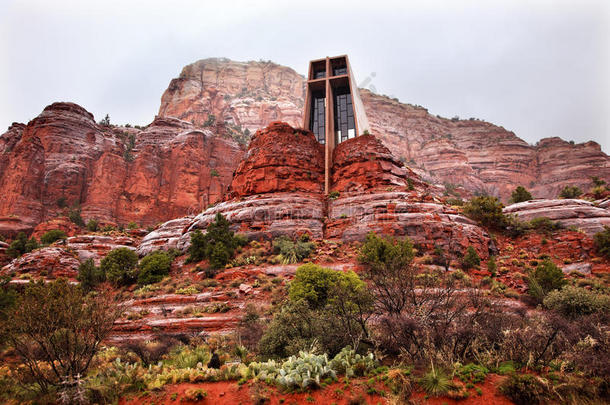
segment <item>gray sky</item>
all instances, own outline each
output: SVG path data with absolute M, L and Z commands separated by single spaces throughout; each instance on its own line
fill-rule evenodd
M 442 116 L 476 117 L 501 125 L 533 144 L 540 138 L 555 136 L 578 142 L 595 140 L 610 154 L 610 0 L 404 1 L 327 1 L 307 0 L 293 4 L 290 0 L 276 1 L 120 1 L 0 0 L 0 134 L 12 121 L 27 122 L 53 101 L 74 101 L 93 113 L 98 120 L 108 112 L 113 123 L 149 124 L 158 110 L 161 94 L 184 65 L 206 57 L 219 56 L 241 61 L 269 59 L 304 73 L 309 59 L 347 53 L 359 83 L 369 77 L 377 92 L 397 97 L 403 102 L 419 104 Z

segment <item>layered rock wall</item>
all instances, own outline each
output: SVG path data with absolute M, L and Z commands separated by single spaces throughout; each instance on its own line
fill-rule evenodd
M 14 125 L 0 139 L 0 188 L 4 195 L 0 202 L 0 235 L 13 236 L 19 231 L 31 231 L 39 224 L 78 207 L 84 220 L 95 219 L 106 223 L 125 224 L 134 221 L 142 225 L 150 225 L 187 214 L 199 212 L 208 205 L 221 199 L 232 178 L 233 172 L 244 151 L 236 142 L 175 118 L 157 118 L 144 130 L 122 127 L 109 127 L 96 124 L 92 115 L 78 105 L 70 103 L 56 103 L 46 107 L 42 114 L 26 125 Z

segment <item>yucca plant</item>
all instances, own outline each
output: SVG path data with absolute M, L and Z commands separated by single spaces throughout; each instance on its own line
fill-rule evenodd
M 421 377 L 419 383 L 422 388 L 428 394 L 432 396 L 440 396 L 448 393 L 452 386 L 451 380 L 449 378 L 446 373 L 445 373 L 440 369 L 435 368 L 433 363 L 431 361 L 431 369 Z

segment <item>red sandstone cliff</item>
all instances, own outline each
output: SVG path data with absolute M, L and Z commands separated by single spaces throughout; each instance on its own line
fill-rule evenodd
M 57 201 L 80 205 L 83 217 L 116 223 L 136 222 L 147 225 L 201 211 L 209 204 L 221 200 L 243 155 L 243 146 L 254 132 L 279 119 L 299 127 L 302 117 L 304 79 L 292 69 L 268 62 L 235 62 L 224 59 L 205 59 L 185 67 L 179 77 L 172 80 L 162 97 L 158 118 L 144 129 L 99 126 L 86 110 L 72 103 L 54 103 L 27 124 L 13 124 L 0 138 L 0 233 L 12 234 L 20 230 L 30 231 L 38 224 L 66 212 Z M 568 184 L 588 189 L 591 175 L 610 179 L 610 159 L 595 142 L 574 145 L 556 138 L 543 139 L 537 146 L 532 146 L 505 129 L 483 121 L 448 119 L 432 116 L 424 108 L 402 103 L 362 90 L 361 94 L 373 132 L 393 154 L 428 181 L 465 186 L 466 190 L 494 193 L 506 200 L 517 184 L 527 186 L 536 197 L 555 197 L 561 187 Z M 265 169 L 259 167 L 258 176 L 264 175 Z M 244 188 L 252 180 L 244 179 Z
M 506 200 L 518 184 L 530 188 L 536 197 L 555 197 L 564 185 L 577 185 L 585 189 L 590 187 L 590 175 L 610 179 L 610 159 L 595 142 L 574 145 L 556 138 L 543 139 L 537 146 L 530 145 L 511 132 L 490 123 L 474 119 L 467 120 L 449 119 L 431 115 L 425 108 L 403 103 L 363 90 L 361 94 L 372 130 L 396 156 L 400 158 L 429 181 L 463 186 L 471 192 L 480 191 L 495 194 Z M 303 101 L 304 78 L 291 69 L 268 62 L 235 62 L 224 59 L 205 59 L 185 67 L 179 77 L 173 80 L 163 96 L 159 114 L 204 123 L 212 113 L 218 122 L 235 132 L 247 130 L 251 133 L 273 121 L 282 120 L 294 126 L 300 126 Z
M 54 103 L 26 125 L 14 124 L 0 139 L 0 188 L 2 195 L 0 202 L 0 232 L 9 235 L 21 230 L 30 231 L 38 224 L 63 213 L 71 207 L 79 206 L 85 221 L 93 218 L 105 222 L 125 224 L 132 221 L 145 225 L 152 225 L 165 220 L 191 213 L 199 212 L 210 203 L 220 200 L 243 153 L 243 149 L 233 140 L 215 136 L 211 132 L 175 118 L 157 118 L 144 129 L 102 126 L 95 123 L 92 115 L 80 106 L 70 103 Z

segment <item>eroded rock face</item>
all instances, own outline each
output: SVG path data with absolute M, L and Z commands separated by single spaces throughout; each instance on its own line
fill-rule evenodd
M 329 202 L 329 221 L 326 228 L 326 237 L 352 241 L 364 240 L 369 232 L 398 236 L 407 236 L 422 247 L 425 251 L 432 251 L 436 245 L 444 247 L 451 254 L 460 258 L 468 246 L 473 246 L 482 258 L 487 258 L 494 249 L 487 233 L 472 221 L 450 208 L 439 203 L 414 201 L 413 194 L 405 192 L 380 192 L 339 198 Z
M 257 133 L 244 160 L 239 166 L 230 189 L 233 198 L 208 209 L 194 219 L 177 244 L 178 248 L 185 251 L 190 243 L 190 233 L 196 229 L 206 229 L 219 212 L 231 223 L 233 230 L 244 234 L 251 239 L 269 239 L 284 235 L 294 237 L 307 232 L 314 239 L 341 239 L 347 241 L 362 241 L 370 231 L 399 236 L 408 236 L 425 249 L 433 250 L 435 244 L 448 246 L 451 255 L 458 256 L 471 244 L 484 259 L 493 247 L 486 232 L 454 210 L 441 204 L 428 191 L 428 186 L 419 179 L 416 174 L 403 166 L 378 139 L 372 136 L 364 136 L 343 142 L 335 149 L 332 191 L 338 191 L 338 198 L 327 198 L 323 193 L 323 171 L 321 149 L 311 134 L 293 134 L 294 130 L 286 124 L 276 123 Z M 265 176 L 257 176 L 260 162 L 267 162 Z M 291 151 L 288 155 L 282 156 L 285 150 Z M 172 239 L 179 237 L 173 233 Z
M 126 224 L 133 221 L 143 225 L 152 225 L 165 220 L 200 211 L 206 206 L 221 199 L 231 180 L 233 172 L 243 153 L 243 149 L 234 141 L 175 118 L 157 118 L 144 130 L 122 127 L 109 127 L 96 124 L 91 114 L 74 103 L 54 103 L 46 108 L 39 116 L 26 125 L 14 124 L 0 139 L 0 189 L 4 192 L 0 203 L 0 233 L 11 237 L 20 231 L 30 232 L 40 223 L 66 212 L 69 207 L 79 205 L 84 220 L 95 219 L 105 223 Z
M 301 125 L 304 94 L 304 78 L 291 69 L 271 62 L 237 62 L 222 58 L 211 58 L 198 61 L 183 68 L 179 77 L 172 80 L 162 97 L 159 115 L 174 117 L 200 125 L 209 124 L 223 126 L 224 130 L 242 133 L 247 130 L 252 133 L 274 121 L 283 121 L 295 126 Z M 213 120 L 209 120 L 211 115 L 215 116 Z
M 584 200 L 572 199 L 554 199 L 550 200 L 533 200 L 515 204 L 505 207 L 503 211 L 508 214 L 513 214 L 523 221 L 529 221 L 535 218 L 545 217 L 558 222 L 565 227 L 574 227 L 580 229 L 589 235 L 593 235 L 604 230 L 604 226 L 610 226 L 610 212 L 608 209 L 597 207 L 592 203 Z
M 228 197 L 235 198 L 267 193 L 290 192 L 300 192 L 318 194 L 323 193 L 324 171 L 324 149 L 311 132 L 302 130 L 296 130 L 286 123 L 274 122 L 267 127 L 256 132 L 249 145 L 247 154 L 236 170 Z
M 432 115 L 423 107 L 407 104 L 361 89 L 360 93 L 366 110 L 372 133 L 379 137 L 394 155 L 405 162 L 430 182 L 462 185 L 471 192 L 481 191 L 499 196 L 505 201 L 519 184 L 527 187 L 537 197 L 551 198 L 556 196 L 564 185 L 576 185 L 584 189 L 590 188 L 590 175 L 610 179 L 610 159 L 595 141 L 574 145 L 556 138 L 543 139 L 537 146 L 530 145 L 506 129 L 478 119 L 448 119 Z M 286 121 L 292 125 L 301 125 L 304 78 L 291 69 L 264 62 L 235 62 L 224 59 L 206 59 L 185 67 L 179 78 L 173 80 L 163 97 L 159 114 L 204 123 L 213 113 L 217 122 L 227 122 L 227 127 L 247 128 L 251 132 L 276 120 Z
M 127 248 L 131 250 L 135 250 L 138 243 L 136 239 L 125 236 L 88 235 L 79 235 L 66 239 L 66 246 L 76 252 L 78 259 L 82 262 L 88 259 L 93 259 L 96 266 L 99 265 L 102 258 L 106 256 L 110 251 L 119 248 Z
M 188 230 L 205 229 L 214 219 L 217 213 L 221 213 L 232 225 L 233 230 L 244 234 L 251 239 L 271 239 L 283 235 L 294 237 L 306 233 L 315 239 L 323 239 L 324 211 L 324 198 L 322 194 L 315 195 L 302 193 L 269 193 L 220 203 L 197 216 Z M 183 250 L 190 244 L 190 234 L 186 233 L 177 246 Z
M 25 274 L 39 276 L 48 279 L 54 279 L 62 277 L 75 279 L 78 274 L 79 260 L 74 255 L 60 247 L 44 247 L 25 254 L 4 267 L 0 270 L 0 274 L 5 275 L 9 275 L 14 273 L 17 277 L 21 274 Z
M 154 230 L 146 235 L 142 240 L 137 249 L 138 256 L 144 256 L 156 250 L 164 250 L 166 251 L 174 248 L 178 248 L 178 243 L 180 238 L 186 231 L 193 221 L 193 217 L 184 217 L 165 222 Z
M 53 230 L 60 230 L 64 232 L 68 236 L 73 236 L 77 234 L 80 230 L 78 226 L 65 217 L 60 217 L 51 219 L 40 224 L 36 227 L 32 233 L 32 236 L 39 240 L 46 232 Z

